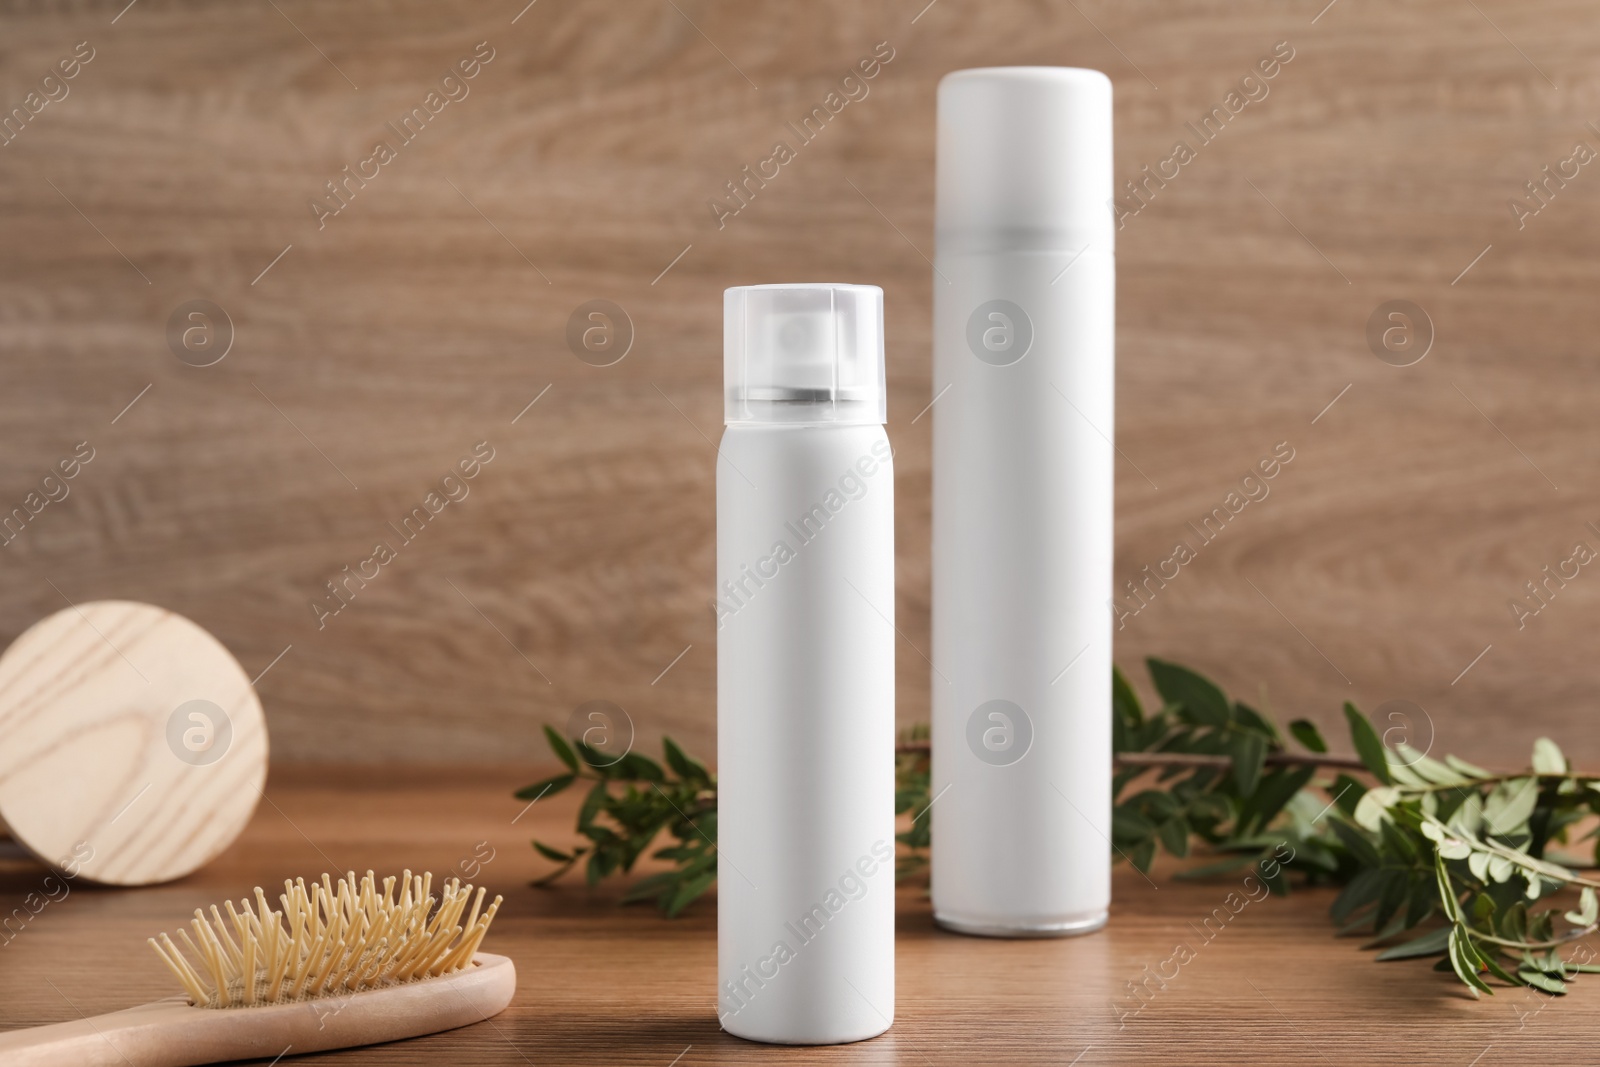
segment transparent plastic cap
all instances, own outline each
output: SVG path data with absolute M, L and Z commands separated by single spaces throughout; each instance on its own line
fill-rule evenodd
M 733 287 L 725 290 L 725 421 L 729 423 L 812 423 L 883 424 L 886 420 L 882 293 L 878 286 L 812 283 Z

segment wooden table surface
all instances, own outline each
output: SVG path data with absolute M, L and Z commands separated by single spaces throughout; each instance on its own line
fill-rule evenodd
M 529 837 L 568 841 L 577 797 L 554 797 L 527 810 L 509 794 L 535 774 L 503 769 L 389 770 L 298 769 L 275 774 L 245 836 L 212 866 L 176 884 L 136 891 L 76 887 L 23 924 L 13 918 L 0 951 L 0 1028 L 38 1025 L 117 1009 L 177 991 L 143 938 L 178 926 L 193 908 L 324 869 L 447 871 L 480 862 L 481 883 L 506 897 L 487 946 L 516 960 L 520 992 L 509 1010 L 490 1022 L 412 1041 L 297 1060 L 317 1064 L 580 1064 L 696 1067 L 716 1063 L 932 1064 L 1351 1064 L 1594 1064 L 1600 1027 L 1594 1012 L 1600 980 L 1586 979 L 1564 1000 L 1511 990 L 1475 1003 L 1454 981 L 1421 963 L 1376 964 L 1355 940 L 1336 941 L 1326 915 L 1326 890 L 1248 903 L 1236 877 L 1197 886 L 1118 867 L 1110 926 L 1078 939 L 1006 942 L 960 937 L 935 928 L 921 887 L 899 892 L 897 1022 L 886 1035 L 857 1045 L 798 1050 L 751 1044 L 721 1033 L 714 1015 L 715 905 L 707 898 L 670 921 L 648 906 L 618 907 L 615 888 L 587 891 L 579 880 L 543 891 L 527 885 L 546 866 L 528 847 Z M 0 905 L 8 915 L 45 879 L 44 869 L 10 850 L 0 862 Z M 1141 1011 L 1128 986 L 1154 972 L 1176 977 L 1149 980 Z M 1209 942 L 1202 923 L 1220 907 L 1228 921 L 1211 920 Z

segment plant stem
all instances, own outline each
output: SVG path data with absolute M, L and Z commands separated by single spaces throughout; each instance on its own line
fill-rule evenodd
M 1498 855 L 1527 870 L 1531 870 L 1548 880 L 1587 888 L 1600 889 L 1600 882 L 1585 878 L 1559 866 L 1530 856 L 1526 853 L 1509 848 L 1491 840 L 1483 839 L 1471 843 L 1494 855 Z
M 1122 768 L 1145 767 L 1203 767 L 1230 768 L 1233 763 L 1231 756 L 1180 752 L 1146 752 L 1120 752 L 1113 757 L 1114 764 Z M 1274 751 L 1266 754 L 1264 762 L 1269 766 L 1313 767 L 1350 770 L 1370 773 L 1361 759 L 1321 754 Z M 1556 773 L 1522 772 L 1497 773 L 1473 782 L 1475 786 L 1493 785 L 1501 782 L 1529 778 L 1544 780 L 1593 780 L 1597 775 L 1576 772 Z M 899 742 L 896 746 L 896 754 L 925 753 L 931 752 L 931 741 L 926 739 Z M 1395 787 L 1402 793 L 1435 792 L 1463 788 L 1459 783 L 1450 785 L 1429 784 L 1421 786 L 1399 785 Z
M 1570 780 L 1586 782 L 1597 780 L 1595 774 L 1575 772 L 1553 773 L 1542 773 L 1529 770 L 1511 773 L 1496 772 L 1486 777 L 1471 779 L 1469 783 L 1410 785 L 1396 783 L 1393 787 L 1402 793 L 1412 794 L 1433 793 L 1461 789 L 1469 785 L 1474 788 L 1497 785 L 1505 782 L 1532 779 L 1542 781 L 1555 781 Z
M 1600 928 L 1600 924 L 1591 924 L 1585 927 L 1575 928 L 1554 939 L 1540 942 L 1524 942 L 1501 938 L 1497 936 L 1484 933 L 1472 927 L 1464 927 L 1469 935 L 1476 940 L 1484 941 L 1507 947 L 1528 950 L 1555 948 L 1587 936 Z
M 1121 767 L 1205 767 L 1230 768 L 1234 761 L 1230 756 L 1188 753 L 1130 752 L 1115 755 L 1114 762 Z M 1319 754 L 1299 754 L 1283 752 L 1269 752 L 1263 761 L 1269 766 L 1322 767 L 1366 771 L 1365 765 L 1358 759 Z
M 1115 765 L 1126 768 L 1141 767 L 1212 767 L 1223 769 L 1231 767 L 1233 762 L 1230 756 L 1193 753 L 1167 752 L 1127 752 L 1114 755 Z M 1366 771 L 1365 765 L 1357 758 L 1307 753 L 1268 752 L 1264 762 L 1270 766 L 1306 766 Z M 896 754 L 931 752 L 931 742 L 925 739 L 897 743 Z

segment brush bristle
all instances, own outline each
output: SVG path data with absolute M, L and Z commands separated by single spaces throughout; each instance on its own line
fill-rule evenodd
M 195 962 L 166 934 L 148 940 L 197 1006 L 214 1008 L 245 1007 L 332 997 L 450 974 L 469 965 L 502 900 L 498 897 L 483 911 L 484 891 L 452 879 L 445 883 L 437 901 L 431 893 L 432 875 L 385 877 L 380 890 L 371 870 L 358 883 L 353 871 L 336 883 L 325 873 L 319 882 L 285 881 L 280 910 L 270 909 L 265 892 L 257 886 L 252 900 L 224 903 L 225 915 L 213 904 L 209 917 L 198 908 L 188 930 L 177 932 Z

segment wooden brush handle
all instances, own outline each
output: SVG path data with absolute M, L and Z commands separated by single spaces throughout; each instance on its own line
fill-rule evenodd
M 507 957 L 481 953 L 473 956 L 473 965 L 452 974 L 409 984 L 293 1004 L 223 1009 L 196 1008 L 184 997 L 174 997 L 117 1012 L 69 1022 L 0 1034 L 0 1067 L 191 1067 L 248 1058 L 262 1059 L 385 1042 L 452 1029 L 488 1019 L 508 1006 L 516 987 L 515 967 Z

